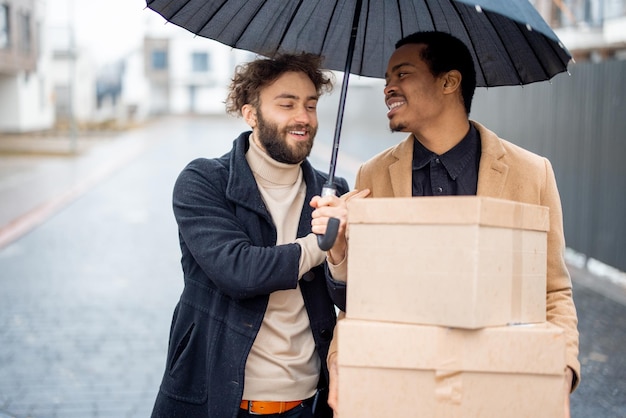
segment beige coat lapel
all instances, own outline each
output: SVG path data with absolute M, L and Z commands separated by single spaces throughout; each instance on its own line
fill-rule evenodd
M 481 141 L 481 154 L 479 167 L 477 191 L 477 195 L 498 198 L 502 197 L 503 192 L 509 169 L 509 167 L 504 160 L 506 153 L 496 134 L 489 130 L 479 123 L 472 121 L 471 123 L 476 127 L 480 135 Z
M 409 135 L 406 139 L 397 145 L 391 154 L 398 160 L 390 165 L 388 169 L 393 191 L 393 197 L 412 197 L 412 167 L 414 140 L 413 135 Z

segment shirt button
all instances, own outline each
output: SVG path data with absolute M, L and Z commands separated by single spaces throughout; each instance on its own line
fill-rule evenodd
M 436 158 L 435 161 L 438 165 L 440 163 L 440 159 L 438 158 Z
M 332 339 L 333 333 L 328 329 L 322 329 L 320 332 L 320 337 L 321 337 L 323 341 L 329 341 Z
M 442 187 L 438 187 L 434 190 L 438 193 L 441 194 L 443 191 Z

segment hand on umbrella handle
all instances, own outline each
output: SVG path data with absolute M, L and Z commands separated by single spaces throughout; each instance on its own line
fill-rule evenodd
M 318 245 L 321 250 L 326 251 L 330 250 L 333 246 L 337 237 L 339 227 L 340 223 L 340 220 L 336 218 L 330 218 L 327 225 L 325 234 L 317 236 Z
M 326 251 L 330 250 L 333 246 L 337 237 L 338 232 L 340 224 L 340 220 L 336 218 L 329 218 L 327 226 L 325 235 L 317 235 L 318 246 L 322 251 Z M 322 189 L 321 196 L 336 195 L 336 187 L 332 184 L 325 184 Z

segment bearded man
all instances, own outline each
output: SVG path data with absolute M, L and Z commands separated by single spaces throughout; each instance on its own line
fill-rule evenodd
M 227 111 L 243 117 L 252 130 L 238 136 L 230 152 L 219 158 L 193 160 L 181 173 L 174 187 L 173 206 L 178 227 L 184 277 L 184 289 L 173 315 L 165 373 L 152 413 L 153 417 L 232 418 L 262 415 L 268 417 L 332 417 L 326 402 L 328 372 L 325 361 L 336 320 L 331 294 L 335 290 L 327 283 L 324 269 L 325 253 L 318 248 L 316 236 L 311 232 L 311 208 L 308 203 L 322 188 L 327 179 L 326 175 L 314 169 L 306 159 L 312 148 L 318 125 L 316 108 L 320 95 L 332 88 L 331 80 L 320 68 L 320 58 L 309 53 L 256 60 L 238 67 L 229 89 Z M 339 193 L 348 192 L 347 182 L 338 177 L 336 186 Z

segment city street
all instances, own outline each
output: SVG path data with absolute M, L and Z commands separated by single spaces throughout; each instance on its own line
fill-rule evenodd
M 44 155 L 7 152 L 0 147 L 0 369 L 0 418 L 144 418 L 149 416 L 164 368 L 171 315 L 182 288 L 178 237 L 171 206 L 172 186 L 182 168 L 195 157 L 217 157 L 229 150 L 233 139 L 246 127 L 240 119 L 217 117 L 171 117 L 121 132 L 90 139 L 81 139 L 76 155 L 49 152 Z M 571 398 L 573 418 L 626 417 L 626 287 L 572 266 L 581 337 L 582 384 Z M 358 164 L 404 136 L 397 135 L 377 143 L 375 131 L 365 129 L 348 135 L 338 161 L 337 175 L 346 177 L 352 186 Z M 320 132 L 310 161 L 323 171 L 328 170 L 332 133 L 328 123 Z

